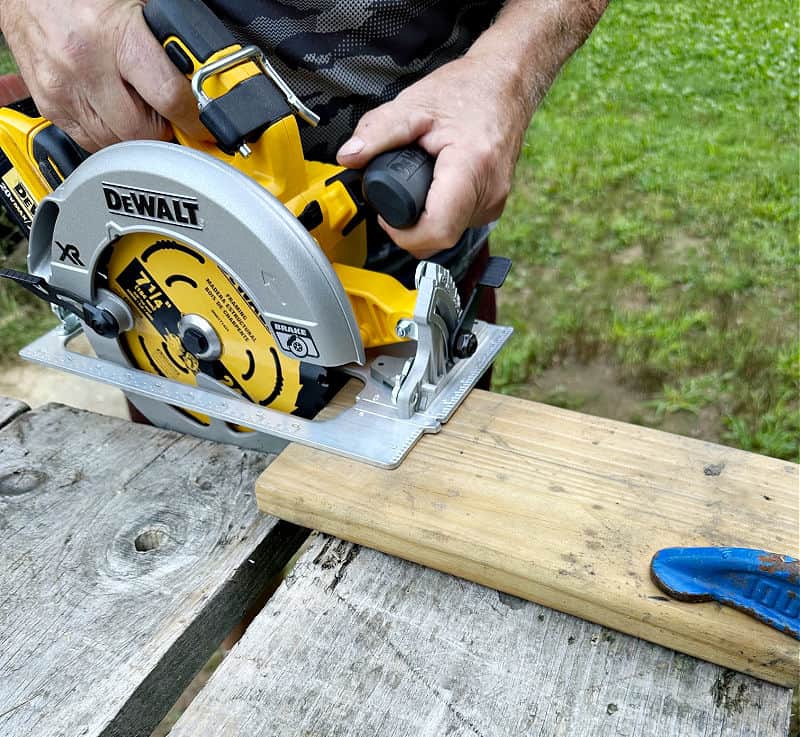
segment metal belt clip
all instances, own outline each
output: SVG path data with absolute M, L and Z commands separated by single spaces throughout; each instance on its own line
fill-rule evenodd
M 284 96 L 288 104 L 297 115 L 310 125 L 315 126 L 320 122 L 320 117 L 304 104 L 297 96 L 269 62 L 261 50 L 255 46 L 250 45 L 222 57 L 214 61 L 201 66 L 193 76 L 191 82 L 192 91 L 198 103 L 198 107 L 201 111 L 211 102 L 211 98 L 205 93 L 203 86 L 209 77 L 219 74 L 240 64 L 249 61 L 254 62 L 263 74 L 275 84 Z

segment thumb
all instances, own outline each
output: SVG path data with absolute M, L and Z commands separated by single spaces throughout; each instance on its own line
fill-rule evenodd
M 362 168 L 377 155 L 386 151 L 414 143 L 431 129 L 434 121 L 426 112 L 412 105 L 404 104 L 399 100 L 394 100 L 367 112 L 360 120 L 351 138 L 342 145 L 337 154 L 337 160 L 340 165 L 352 168 Z

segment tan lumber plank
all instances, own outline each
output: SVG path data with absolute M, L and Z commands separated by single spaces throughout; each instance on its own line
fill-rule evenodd
M 790 710 L 790 691 L 520 599 L 327 536 L 318 536 L 286 581 L 172 730 L 171 736 L 280 737 L 334 736 L 339 737 L 545 737 L 553 734 L 580 737 L 786 737 Z
M 442 570 L 778 684 L 798 682 L 798 642 L 734 610 L 711 604 L 687 604 L 666 600 L 648 576 L 650 558 L 661 547 L 711 545 L 754 547 L 792 554 L 798 551 L 798 467 L 794 464 L 720 446 L 496 394 L 474 391 L 441 433 L 424 438 L 397 471 L 386 471 L 296 445 L 290 446 L 257 481 L 259 508 L 279 517 Z
M 0 736 L 25 737 L 148 735 L 216 647 L 307 535 L 291 524 L 258 514 L 253 495 L 254 481 L 271 457 L 56 405 L 24 413 L 0 431 Z

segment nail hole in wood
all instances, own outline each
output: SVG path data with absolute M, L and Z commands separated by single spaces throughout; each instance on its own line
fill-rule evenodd
M 167 536 L 164 531 L 156 529 L 147 530 L 137 535 L 134 541 L 134 545 L 137 552 L 147 552 L 157 550 L 162 544 L 166 540 Z

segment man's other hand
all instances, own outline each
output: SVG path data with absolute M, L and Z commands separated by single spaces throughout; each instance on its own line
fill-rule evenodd
M 466 227 L 484 225 L 500 216 L 511 185 L 515 165 L 530 118 L 566 59 L 583 43 L 602 14 L 609 0 L 505 0 L 499 15 L 462 58 L 446 64 L 403 91 L 394 100 L 363 115 L 353 135 L 338 152 L 339 164 L 355 168 L 364 167 L 376 154 L 416 142 L 437 159 L 424 212 L 417 225 L 407 230 L 395 230 L 382 221 L 381 225 L 396 243 L 421 259 L 455 244 Z
M 167 139 L 172 136 L 169 120 L 190 135 L 204 137 L 188 82 L 172 64 L 146 25 L 142 11 L 142 3 L 137 0 L 1 0 L 0 5 L 0 25 L 33 98 L 42 115 L 54 122 L 86 149 L 92 151 L 120 141 L 134 139 Z
M 522 90 L 521 81 L 498 67 L 497 61 L 468 55 L 443 66 L 404 90 L 394 100 L 364 114 L 351 139 L 344 144 L 336 156 L 340 164 L 353 168 L 362 168 L 379 153 L 416 142 L 436 159 L 433 180 L 422 216 L 414 227 L 399 231 L 381 220 L 381 225 L 393 241 L 419 258 L 424 258 L 454 245 L 467 227 L 484 225 L 499 217 L 505 205 L 521 145 L 530 117 L 529 94 Z

